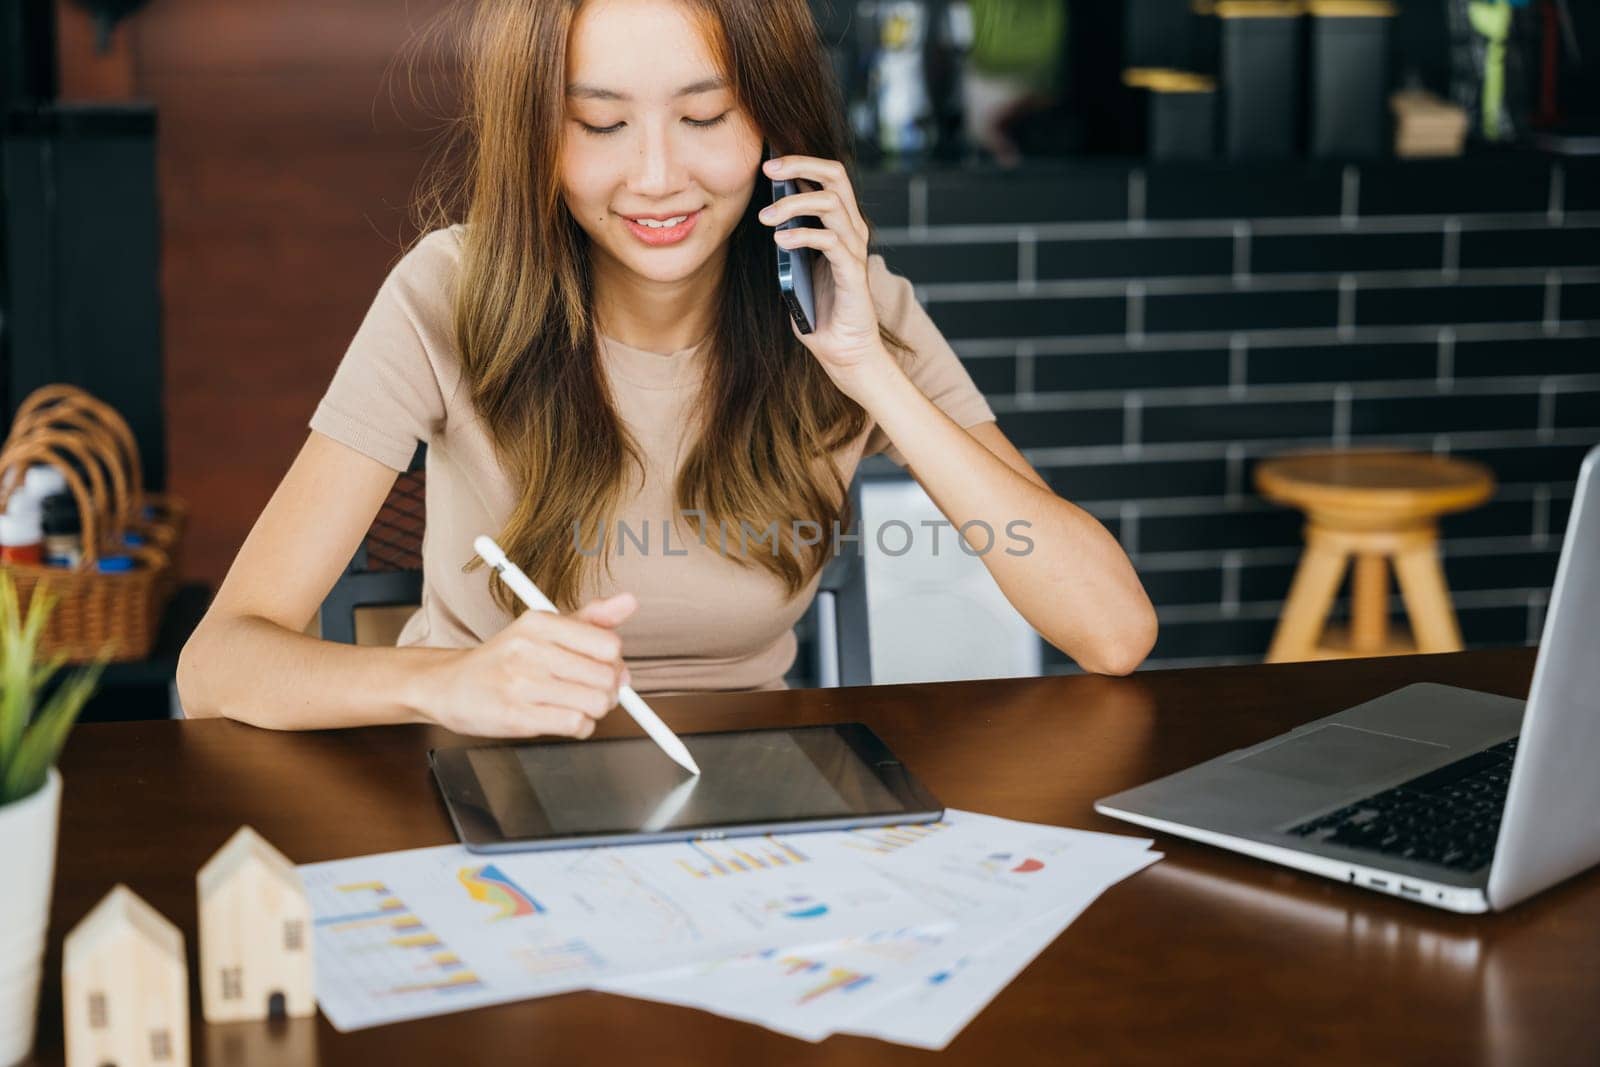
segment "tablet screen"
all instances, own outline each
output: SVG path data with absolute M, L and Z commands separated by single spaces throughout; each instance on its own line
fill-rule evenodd
M 505 839 L 670 832 L 700 828 L 799 821 L 904 812 L 906 805 L 837 729 L 824 727 L 687 735 L 683 738 L 703 773 L 690 777 L 647 738 L 470 748 L 464 754 L 480 788 L 480 798 Z

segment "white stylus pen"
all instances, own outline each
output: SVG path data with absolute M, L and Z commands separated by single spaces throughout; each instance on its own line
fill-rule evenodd
M 631 686 L 623 685 L 619 691 L 619 702 L 638 724 L 670 758 L 694 775 L 702 773 L 683 743 L 643 700 Z M 473 542 L 478 555 L 497 572 L 529 609 L 559 614 L 558 610 L 527 576 L 509 559 L 493 539 L 481 534 Z

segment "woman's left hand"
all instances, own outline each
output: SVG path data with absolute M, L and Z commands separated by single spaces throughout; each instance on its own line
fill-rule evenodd
M 824 256 L 829 269 L 812 271 L 816 318 L 811 334 L 801 334 L 791 319 L 790 325 L 797 338 L 814 354 L 840 390 L 853 397 L 867 378 L 896 366 L 880 340 L 878 315 L 867 283 L 868 231 L 843 165 L 837 161 L 799 155 L 777 156 L 763 164 L 766 175 L 773 179 L 806 179 L 822 188 L 792 194 L 764 208 L 758 215 L 763 223 L 774 226 L 796 216 L 816 216 L 824 227 L 798 227 L 775 231 L 775 242 L 786 249 L 809 247 Z

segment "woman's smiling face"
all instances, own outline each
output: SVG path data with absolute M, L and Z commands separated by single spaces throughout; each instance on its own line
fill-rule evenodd
M 692 12 L 671 0 L 591 0 L 576 15 L 569 39 L 565 120 L 560 152 L 561 181 L 566 206 L 593 243 L 593 255 L 653 281 L 672 282 L 690 277 L 718 255 L 748 206 L 760 165 L 761 135 L 741 109 Z

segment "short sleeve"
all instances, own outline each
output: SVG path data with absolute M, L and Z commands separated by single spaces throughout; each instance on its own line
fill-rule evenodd
M 904 369 L 923 394 L 963 429 L 995 419 L 993 410 L 944 336 L 918 301 L 909 280 L 890 271 L 881 254 L 871 254 L 868 261 L 868 278 L 881 323 L 911 347 L 912 353 L 900 354 Z M 871 428 L 863 452 L 863 458 L 881 451 L 898 466 L 905 468 L 906 459 L 877 424 Z
M 308 426 L 400 472 L 408 469 L 418 442 L 426 442 L 443 429 L 446 408 L 441 380 L 441 361 L 452 357 L 452 284 L 460 257 L 456 234 L 442 229 L 429 234 L 401 259 L 383 282 L 310 419 Z

